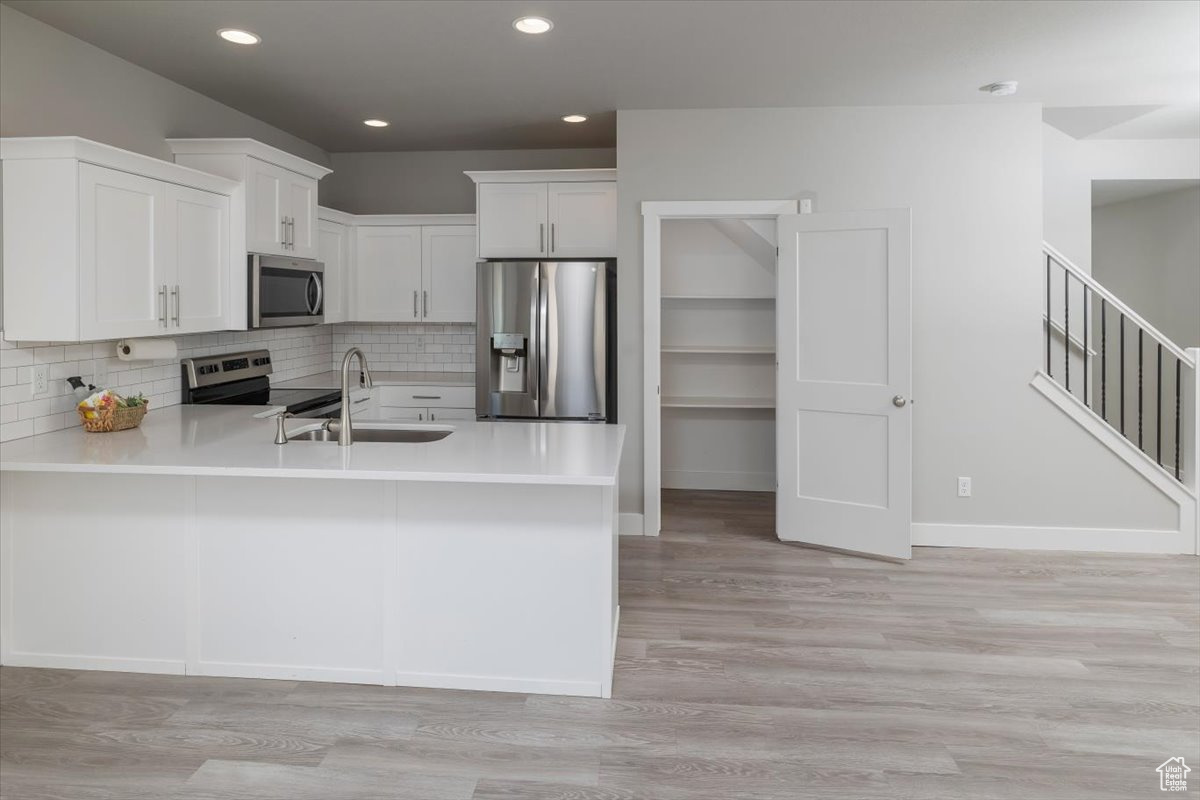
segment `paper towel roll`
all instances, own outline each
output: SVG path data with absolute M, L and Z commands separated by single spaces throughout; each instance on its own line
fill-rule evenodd
M 117 344 L 117 357 L 123 361 L 136 361 L 170 359 L 177 357 L 177 345 L 173 339 L 156 338 L 120 340 Z

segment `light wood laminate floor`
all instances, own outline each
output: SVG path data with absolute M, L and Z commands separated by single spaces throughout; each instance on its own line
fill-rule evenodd
M 40 798 L 355 800 L 359 798 L 585 800 L 705 798 L 715 800 L 1017 798 L 1021 800 L 1160 797 L 1156 765 L 1179 755 L 1193 768 L 1190 797 L 1200 792 L 1200 558 L 917 548 L 910 564 L 891 564 L 779 543 L 773 538 L 773 496 L 764 494 L 667 492 L 662 537 L 621 539 L 621 631 L 613 700 L 289 682 L 7 668 L 0 670 L 0 796 L 9 800 Z

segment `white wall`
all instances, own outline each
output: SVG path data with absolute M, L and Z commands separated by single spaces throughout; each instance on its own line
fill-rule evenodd
M 1043 125 L 1044 161 L 1043 199 L 1045 240 L 1085 271 L 1090 271 L 1092 263 L 1092 180 L 1200 179 L 1200 140 L 1076 140 L 1049 125 Z
M 618 120 L 620 379 L 622 419 L 629 427 L 621 476 L 621 511 L 642 511 L 642 276 L 640 203 L 645 200 L 788 199 L 815 192 L 817 211 L 911 206 L 913 216 L 914 470 L 914 520 L 937 523 L 1167 529 L 1178 526 L 1175 506 L 1144 482 L 1027 385 L 1041 359 L 1042 122 L 1040 106 L 1008 104 L 991 106 L 619 111 Z M 974 478 L 974 498 L 956 498 L 956 475 Z
M 475 213 L 474 184 L 463 172 L 473 170 L 599 168 L 615 166 L 615 150 L 601 149 L 500 150 L 336 153 L 331 155 L 332 174 L 320 183 L 320 196 L 322 205 L 357 214 Z

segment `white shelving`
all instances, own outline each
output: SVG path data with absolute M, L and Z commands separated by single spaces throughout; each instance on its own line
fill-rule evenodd
M 775 303 L 773 262 L 764 264 L 764 251 L 774 252 L 774 243 L 737 220 L 671 220 L 662 224 L 661 363 L 661 485 L 668 488 L 774 490 Z

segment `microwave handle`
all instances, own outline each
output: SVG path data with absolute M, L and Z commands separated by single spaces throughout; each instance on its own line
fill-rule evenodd
M 315 272 L 308 275 L 309 287 L 315 283 L 316 291 L 316 298 L 314 303 L 308 304 L 310 292 L 306 289 L 305 300 L 310 315 L 316 315 L 320 313 L 322 307 L 323 297 L 323 289 L 322 282 L 319 275 Z

